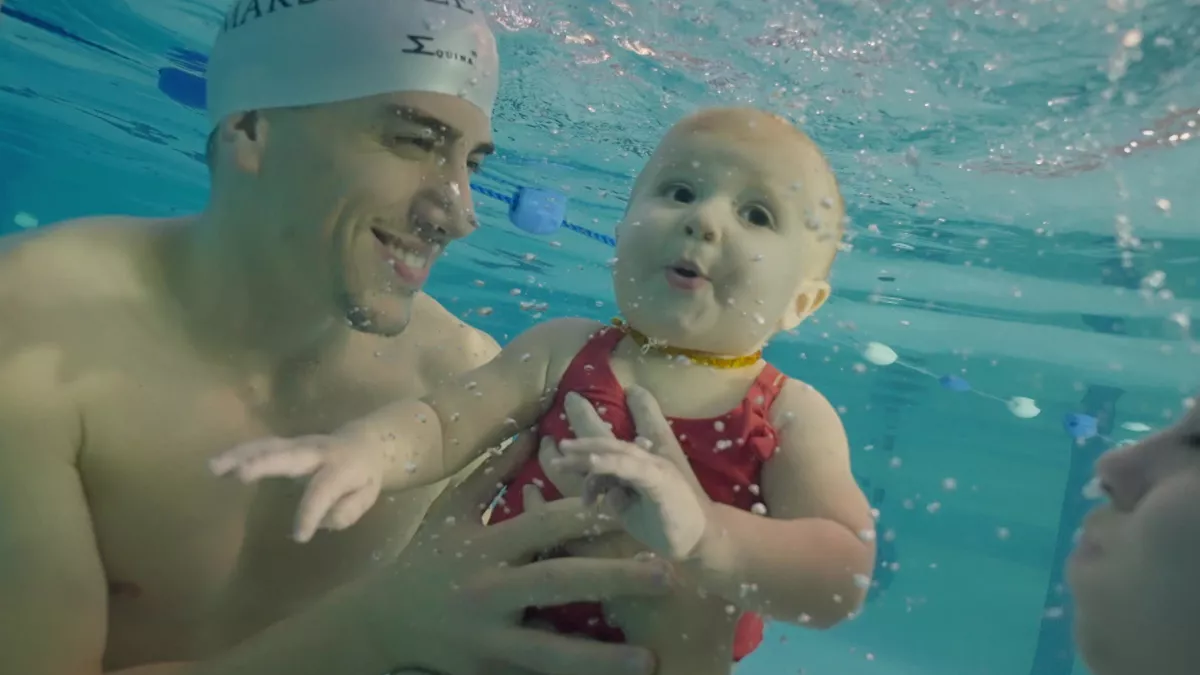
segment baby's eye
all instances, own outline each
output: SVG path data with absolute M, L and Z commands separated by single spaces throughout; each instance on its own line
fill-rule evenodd
M 689 204 L 695 201 L 696 197 L 695 192 L 689 187 L 682 185 L 672 185 L 667 188 L 666 193 L 672 200 L 685 204 Z
M 742 208 L 738 215 L 747 222 L 758 227 L 771 227 L 773 224 L 773 218 L 771 213 L 765 208 L 759 205 L 749 205 Z

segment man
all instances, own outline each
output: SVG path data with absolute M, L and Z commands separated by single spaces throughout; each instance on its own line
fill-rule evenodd
M 520 609 L 529 603 L 655 594 L 663 589 L 661 569 L 644 562 L 577 559 L 526 564 L 535 551 L 581 535 L 590 526 L 566 505 L 483 532 L 476 516 L 502 473 L 482 474 L 442 503 L 421 544 L 405 547 L 440 488 L 405 495 L 379 507 L 350 532 L 326 533 L 302 547 L 288 538 L 297 492 L 289 483 L 252 488 L 212 477 L 205 460 L 239 442 L 261 436 L 326 432 L 391 400 L 421 395 L 432 384 L 488 361 L 498 349 L 489 337 L 461 323 L 420 290 L 433 262 L 449 243 L 475 229 L 468 174 L 491 150 L 489 118 L 497 84 L 496 47 L 479 11 L 469 0 L 240 0 L 228 13 L 209 64 L 212 194 L 204 214 L 180 219 L 91 218 L 5 241 L 0 256 L 0 605 L 0 672 L 27 675 L 259 675 L 378 675 L 390 669 L 423 669 L 457 675 L 504 671 L 561 674 L 650 672 L 644 651 L 535 632 L 519 626 Z

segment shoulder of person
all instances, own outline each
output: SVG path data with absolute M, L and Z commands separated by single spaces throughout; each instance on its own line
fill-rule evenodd
M 832 404 L 815 388 L 803 381 L 787 378 L 773 403 L 769 414 L 771 423 L 780 431 L 794 431 L 802 428 L 806 437 L 814 438 L 825 436 L 844 436 L 844 428 L 839 414 Z
M 471 370 L 492 360 L 500 352 L 500 346 L 491 335 L 470 325 L 453 314 L 434 298 L 423 292 L 416 296 L 412 322 L 407 331 L 419 332 L 421 342 L 428 345 L 422 357 L 435 361 L 446 362 L 456 370 Z
M 148 234 L 156 221 L 120 216 L 106 216 L 66 221 L 29 232 L 0 238 L 0 303 L 4 303 L 5 317 L 11 311 L 35 312 L 40 308 L 61 310 L 72 302 L 115 300 L 130 302 L 146 296 L 146 276 L 140 261 L 150 238 Z
M 128 231 L 134 219 L 100 218 L 61 223 L 44 229 L 0 239 L 0 371 L 0 452 L 48 454 L 73 463 L 82 442 L 81 416 L 75 390 L 78 365 L 96 328 L 91 322 L 104 319 L 107 306 L 126 306 L 148 296 L 143 274 L 138 270 L 137 237 Z

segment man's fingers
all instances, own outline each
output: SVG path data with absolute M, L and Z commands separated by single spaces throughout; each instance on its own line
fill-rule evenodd
M 535 485 L 531 483 L 524 486 L 522 490 L 523 508 L 523 513 L 537 513 L 541 511 L 547 503 L 544 498 L 539 488 Z
M 542 439 L 538 449 L 538 461 L 542 466 L 546 466 L 555 459 L 562 456 L 553 437 L 545 436 Z
M 569 392 L 564 399 L 564 408 L 571 429 L 578 438 L 596 437 L 603 438 L 612 438 L 613 434 L 611 429 L 603 420 L 589 401 L 576 392 Z
M 603 519 L 585 509 L 578 498 L 569 498 L 547 503 L 535 512 L 527 512 L 509 520 L 489 526 L 484 536 L 494 539 L 497 553 L 501 560 L 508 562 L 523 561 L 531 559 L 538 554 L 572 540 L 611 532 L 619 528 L 619 524 L 611 519 Z
M 519 672 L 526 671 L 540 675 L 652 675 L 656 667 L 653 655 L 648 649 L 635 646 L 600 642 L 587 638 L 572 637 L 528 628 L 515 627 L 489 634 L 481 647 L 490 655 L 511 665 Z
M 661 596 L 669 592 L 672 582 L 669 564 L 659 560 L 612 559 L 560 557 L 540 561 L 516 567 L 498 568 L 495 576 L 489 575 L 486 584 L 496 584 L 496 591 L 482 593 L 489 605 L 488 611 L 500 614 L 515 613 L 528 606 L 542 607 L 579 602 L 602 602 L 613 598 Z

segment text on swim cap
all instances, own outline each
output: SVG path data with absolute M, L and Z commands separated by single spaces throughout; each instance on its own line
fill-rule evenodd
M 278 12 L 321 2 L 329 2 L 338 0 L 236 0 L 226 15 L 220 32 L 224 33 L 241 27 L 252 21 L 274 14 Z M 422 0 L 427 3 L 442 6 L 450 7 L 468 14 L 474 14 L 474 9 L 468 7 L 469 0 Z M 412 1 L 410 0 L 396 0 L 400 1 Z
M 429 36 L 420 36 L 410 34 L 406 36 L 415 46 L 410 48 L 403 49 L 402 53 L 424 55 L 442 59 L 457 61 L 473 66 L 477 57 L 477 50 L 471 50 L 469 54 L 465 54 L 435 46 L 436 38 Z

